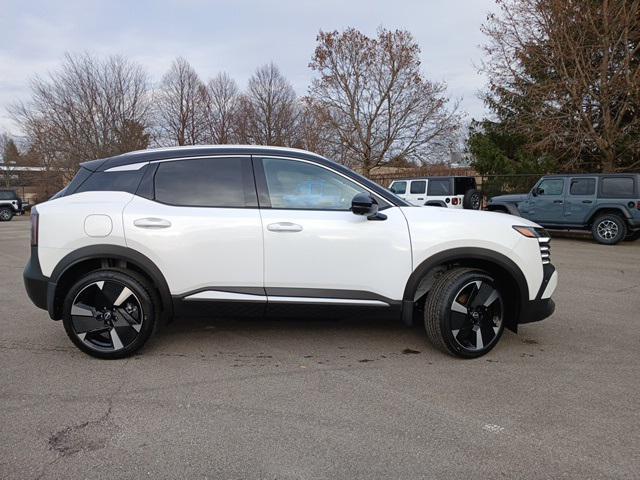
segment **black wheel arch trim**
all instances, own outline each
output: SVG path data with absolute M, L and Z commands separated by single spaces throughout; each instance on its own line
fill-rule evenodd
M 519 292 L 519 300 L 515 317 L 511 322 L 507 322 L 506 326 L 516 332 L 521 310 L 529 301 L 529 290 L 528 283 L 524 274 L 517 264 L 503 254 L 487 249 L 472 247 L 462 247 L 443 251 L 433 255 L 422 262 L 411 274 L 406 284 L 403 296 L 403 321 L 408 324 L 412 323 L 414 296 L 423 277 L 432 269 L 441 265 L 457 262 L 472 261 L 479 261 L 494 265 L 505 271 L 515 282 Z
M 148 275 L 159 292 L 160 300 L 165 316 L 171 316 L 173 308 L 169 287 L 163 274 L 153 261 L 139 252 L 130 248 L 122 246 L 105 244 L 100 244 L 80 248 L 63 257 L 58 263 L 51 274 L 47 291 L 47 309 L 52 319 L 60 319 L 59 306 L 57 301 L 59 281 L 70 268 L 84 261 L 108 258 L 125 261 L 134 265 Z
M 494 211 L 504 209 L 506 209 L 509 214 L 517 216 L 521 216 L 521 215 L 516 205 L 514 204 L 503 202 L 499 202 L 495 203 L 492 203 L 487 206 L 487 211 Z
M 598 205 L 590 216 L 587 224 L 592 225 L 598 217 L 604 215 L 611 214 L 615 215 L 616 213 L 610 211 L 614 210 L 620 213 L 624 220 L 628 220 L 632 218 L 631 214 L 626 207 L 622 206 L 618 204 L 610 204 L 604 203 Z

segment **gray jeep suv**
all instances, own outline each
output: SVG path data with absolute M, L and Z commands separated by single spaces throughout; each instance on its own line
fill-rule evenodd
M 490 198 L 487 209 L 521 216 L 551 229 L 590 229 L 593 237 L 599 243 L 610 245 L 616 244 L 625 238 L 636 239 L 640 234 L 640 174 L 580 174 L 576 175 L 554 175 L 542 177 L 528 194 L 506 195 Z

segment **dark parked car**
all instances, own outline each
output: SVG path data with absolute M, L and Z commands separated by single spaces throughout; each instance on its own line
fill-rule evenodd
M 23 213 L 23 206 L 22 201 L 15 191 L 11 190 L 0 190 L 0 221 L 10 221 L 14 215 L 19 215 Z
M 611 245 L 618 243 L 625 238 L 636 239 L 640 234 L 640 174 L 581 174 L 579 175 L 555 175 L 542 177 L 528 194 L 504 195 L 491 198 L 488 204 L 488 210 L 505 212 L 523 217 L 551 229 L 590 229 L 594 239 L 599 243 Z

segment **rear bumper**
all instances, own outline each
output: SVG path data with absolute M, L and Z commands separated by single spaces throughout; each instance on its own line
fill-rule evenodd
M 31 249 L 31 255 L 23 273 L 23 277 L 26 291 L 28 296 L 33 303 L 39 308 L 47 310 L 47 296 L 49 279 L 42 274 L 39 262 L 37 248 L 32 246 Z

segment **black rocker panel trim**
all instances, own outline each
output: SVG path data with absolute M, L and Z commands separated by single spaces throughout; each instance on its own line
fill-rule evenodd
M 166 316 L 172 316 L 172 305 L 170 292 L 167 282 L 160 270 L 149 258 L 137 251 L 123 246 L 102 244 L 84 247 L 74 251 L 64 257 L 55 267 L 50 278 L 47 299 L 47 308 L 52 319 L 59 319 L 58 306 L 58 292 L 57 285 L 60 279 L 71 267 L 87 260 L 106 258 L 112 258 L 118 260 L 124 260 L 134 265 L 146 273 L 152 280 L 155 287 L 159 290 L 160 298 Z

